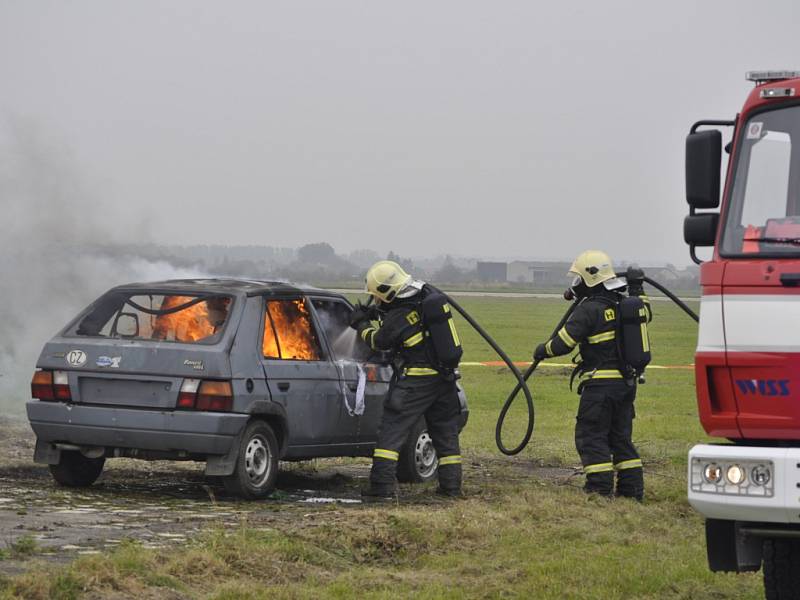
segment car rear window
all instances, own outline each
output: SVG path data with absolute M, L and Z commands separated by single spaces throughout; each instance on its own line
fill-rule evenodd
M 266 303 L 266 310 L 262 349 L 264 358 L 291 360 L 309 360 L 314 361 L 321 360 L 321 349 L 319 339 L 308 309 L 305 299 L 290 299 L 286 300 L 271 300 Z
M 210 344 L 218 341 L 228 320 L 233 301 L 231 296 L 212 294 L 172 294 L 160 292 L 150 294 L 138 292 L 137 293 L 109 292 L 94 304 L 65 335 L 101 338 L 115 338 L 170 342 Z

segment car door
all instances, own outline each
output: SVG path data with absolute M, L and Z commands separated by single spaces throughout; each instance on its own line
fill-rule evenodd
M 338 370 L 324 350 L 306 298 L 296 297 L 265 298 L 263 308 L 263 328 L 261 340 L 261 360 L 273 401 L 283 405 L 287 414 L 290 455 L 304 455 L 325 454 L 324 449 L 317 453 L 314 449 L 342 441 L 340 429 L 341 385 Z
M 374 444 L 383 409 L 383 402 L 391 375 L 390 368 L 377 362 L 374 354 L 358 337 L 355 331 L 349 327 L 349 318 L 353 308 L 342 299 L 327 297 L 311 297 L 312 303 L 318 320 L 328 342 L 329 348 L 344 383 L 343 390 L 351 407 L 354 407 L 360 366 L 365 374 L 365 412 L 361 415 L 351 415 L 342 401 L 342 428 L 350 440 L 358 444 Z

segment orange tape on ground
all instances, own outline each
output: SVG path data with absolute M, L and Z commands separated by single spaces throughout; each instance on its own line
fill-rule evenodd
M 476 366 L 499 367 L 503 367 L 507 365 L 501 361 L 488 361 L 486 362 L 461 362 L 459 366 Z M 647 369 L 660 369 L 683 370 L 693 370 L 695 365 L 691 364 L 689 365 L 648 365 Z M 566 367 L 573 368 L 575 365 L 571 363 L 559 363 L 541 362 L 538 367 Z M 531 364 L 530 360 L 527 362 L 514 362 L 515 366 L 528 368 Z

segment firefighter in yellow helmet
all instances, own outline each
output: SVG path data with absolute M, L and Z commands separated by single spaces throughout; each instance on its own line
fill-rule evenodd
M 653 317 L 643 289 L 643 272 L 629 267 L 625 279 L 617 278 L 610 258 L 605 252 L 590 250 L 578 256 L 568 272 L 574 277 L 570 289 L 579 303 L 564 326 L 549 340 L 535 348 L 534 361 L 567 354 L 579 347 L 577 365 L 572 376 L 581 378 L 578 387 L 580 400 L 575 429 L 575 441 L 586 475 L 585 491 L 607 496 L 618 495 L 642 500 L 644 491 L 642 462 L 631 438 L 637 378 L 624 367 L 618 335 L 619 308 L 626 285 L 629 296 L 639 296 L 644 303 L 647 322 Z
M 371 471 L 369 487 L 361 493 L 365 501 L 391 500 L 394 496 L 397 464 L 399 456 L 413 426 L 424 416 L 438 459 L 439 494 L 454 497 L 461 495 L 462 467 L 459 443 L 460 407 L 456 382 L 456 368 L 461 355 L 460 343 L 452 319 L 444 329 L 451 338 L 450 346 L 434 345 L 430 332 L 434 326 L 426 316 L 431 306 L 437 308 L 436 319 L 451 319 L 448 305 L 440 300 L 445 297 L 433 287 L 414 279 L 394 261 L 378 261 L 366 273 L 366 290 L 377 303 L 372 307 L 356 306 L 349 323 L 372 349 L 393 353 L 393 379 L 386 399 Z

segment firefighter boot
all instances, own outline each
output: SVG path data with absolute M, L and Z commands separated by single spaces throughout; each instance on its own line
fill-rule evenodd
M 361 491 L 361 498 L 363 503 L 388 503 L 396 500 L 396 494 L 393 485 L 382 485 L 370 484 L 369 486 Z
M 618 496 L 632 498 L 640 502 L 643 500 L 644 489 L 643 472 L 641 460 L 637 458 L 621 462 L 616 465 L 617 471 L 616 494 Z
M 461 457 L 444 457 L 440 460 L 438 472 L 439 485 L 436 494 L 449 497 L 461 497 L 462 470 Z M 453 460 L 457 460 L 460 462 L 446 462 L 448 459 Z

